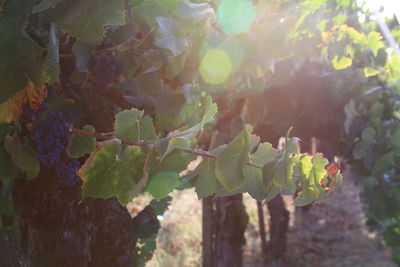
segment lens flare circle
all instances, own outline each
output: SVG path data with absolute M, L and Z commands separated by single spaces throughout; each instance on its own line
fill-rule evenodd
M 251 0 L 224 0 L 218 5 L 217 15 L 217 19 L 219 24 L 224 31 L 231 34 L 236 34 L 246 32 L 250 29 L 256 17 L 256 13 L 253 4 Z
M 205 82 L 212 85 L 224 83 L 228 78 L 232 71 L 232 63 L 230 58 L 226 52 L 222 49 L 216 48 L 211 49 L 207 50 L 200 63 L 199 70 L 200 75 Z

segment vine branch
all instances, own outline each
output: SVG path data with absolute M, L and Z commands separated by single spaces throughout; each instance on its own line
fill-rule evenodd
M 87 131 L 71 127 L 70 132 L 96 138 L 97 140 L 106 141 L 110 140 L 115 139 L 114 137 L 110 136 L 106 136 L 102 134 Z M 194 150 L 185 148 L 176 148 L 184 152 L 204 157 L 216 159 L 219 157 L 215 155 L 203 150 L 197 150 L 199 149 Z M 149 148 L 152 148 L 154 144 L 148 143 L 144 140 L 131 141 L 122 139 L 118 139 L 122 142 L 120 143 L 126 145 L 145 146 Z M 264 167 L 250 162 L 247 162 L 246 165 L 261 169 Z

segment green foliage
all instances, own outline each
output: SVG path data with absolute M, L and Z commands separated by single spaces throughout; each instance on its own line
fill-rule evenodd
M 155 140 L 156 138 L 154 131 L 153 121 L 151 117 L 147 116 L 147 115 L 143 117 L 143 113 L 138 110 L 133 108 L 134 109 L 123 111 L 117 114 L 115 118 L 114 129 L 115 129 L 116 137 L 126 140 L 132 141 L 145 140 Z
M 63 1 L 50 10 L 48 14 L 51 20 L 59 24 L 62 28 L 73 36 L 78 38 L 88 44 L 97 44 L 101 43 L 105 34 L 104 25 L 121 25 L 125 23 L 124 8 L 124 0 L 114 0 L 110 1 L 104 0 L 77 0 L 69 1 L 63 0 Z
M 240 188 L 243 184 L 245 180 L 244 170 L 243 169 L 249 158 L 249 152 L 251 151 L 250 140 L 251 126 L 246 125 L 244 130 L 232 142 L 228 144 L 218 157 L 216 161 L 216 166 L 215 171 L 217 178 L 222 185 L 229 191 L 234 191 Z
M 23 29 L 23 24 L 15 22 L 2 13 L 0 15 L 0 32 L 2 37 L 0 41 L 0 82 L 2 90 L 1 89 L 0 101 L 4 102 L 20 90 L 26 86 L 29 80 L 40 86 L 44 83 L 44 72 L 43 68 L 44 62 L 44 58 L 42 57 L 43 49 L 34 41 L 30 37 Z
M 14 135 L 12 136 L 7 136 L 5 139 L 5 148 L 10 155 L 13 163 L 16 167 L 20 168 L 26 175 L 29 180 L 37 176 L 40 170 L 40 164 L 36 157 L 35 151 L 27 144 L 22 142 L 18 135 Z
M 160 200 L 168 195 L 179 183 L 179 174 L 174 172 L 157 172 L 151 179 L 146 188 L 146 191 L 150 193 L 156 200 Z
M 0 2 L 0 116 L 2 121 L 12 122 L 13 130 L 1 137 L 0 166 L 1 182 L 7 186 L 23 172 L 29 179 L 35 177 L 40 169 L 31 140 L 32 123 L 41 119 L 21 115 L 25 104 L 37 110 L 44 100 L 50 111 L 64 112 L 72 127 L 83 127 L 83 132 L 72 134 L 67 150 L 69 156 L 82 163 L 87 153 L 91 155 L 77 172 L 83 182 L 82 197 L 115 198 L 124 204 L 145 191 L 160 201 L 183 182 L 194 186 L 199 198 L 247 192 L 257 200 L 268 201 L 280 193 L 299 192 L 294 204 L 301 205 L 322 201 L 332 194 L 333 186 L 325 186 L 332 178 L 338 186 L 343 178 L 340 173 L 331 178 L 325 169 L 328 162 L 321 154 L 312 155 L 300 154 L 298 150 L 299 138 L 286 136 L 285 146 L 278 151 L 268 143 L 259 143 L 260 138 L 252 135 L 252 128 L 277 120 L 281 123 L 267 127 L 281 132 L 290 127 L 288 120 L 292 103 L 284 97 L 261 102 L 272 110 L 275 103 L 288 113 L 252 111 L 247 100 L 261 96 L 265 88 L 273 88 L 287 83 L 305 61 L 320 63 L 324 72 L 336 78 L 326 97 L 331 103 L 336 95 L 346 95 L 347 105 L 334 109 L 313 107 L 315 112 L 332 119 L 342 110 L 347 118 L 327 127 L 342 133 L 342 139 L 348 139 L 352 152 L 345 155 L 375 182 L 365 185 L 365 192 L 372 192 L 384 182 L 399 180 L 397 163 L 400 158 L 400 108 L 398 104 L 400 57 L 391 52 L 373 23 L 360 24 L 353 14 L 362 13 L 354 0 L 332 1 L 204 1 L 160 0 L 141 1 L 131 0 L 50 0 L 34 1 L 8 0 Z M 106 66 L 99 78 L 114 72 L 122 73 L 106 88 L 96 88 L 90 62 L 98 54 L 106 54 L 122 61 L 121 66 Z M 399 220 L 377 210 L 389 200 L 368 194 L 371 204 L 368 209 L 379 225 L 383 225 L 388 219 Z M 152 255 L 157 226 L 149 236 L 140 237 L 144 255 Z M 179 174 L 197 157 L 201 163 L 181 180 Z M 395 233 L 398 225 L 387 227 L 386 237 L 390 244 L 397 244 L 388 236 Z M 209 54 L 221 56 L 222 60 L 211 59 L 211 64 L 206 60 Z M 293 99 L 300 97 L 301 93 L 288 92 Z M 309 107 L 302 102 L 301 113 Z M 90 124 L 101 130 L 96 134 Z M 3 193 L 2 198 L 10 199 L 9 195 Z M 50 97 L 45 97 L 46 86 Z M 379 84 L 384 90 L 375 89 Z M 236 105 L 244 98 L 243 105 Z M 142 264 L 149 256 L 143 256 Z
M 90 153 L 96 149 L 96 139 L 95 137 L 87 136 L 80 134 L 76 133 L 72 135 L 71 140 L 67 148 L 67 152 L 70 157 L 73 158 L 78 158 Z M 95 128 L 91 125 L 87 125 L 83 127 L 83 130 L 89 132 L 93 133 L 95 132 Z
M 158 216 L 161 216 L 166 212 L 171 203 L 172 198 L 168 196 L 158 201 L 152 200 L 147 207 L 151 213 L 155 214 L 157 217 L 151 221 L 145 224 L 141 224 L 139 229 L 135 229 L 137 233 L 134 238 L 136 242 L 135 258 L 137 259 L 137 266 L 145 266 L 146 262 L 150 260 L 156 248 L 157 243 L 156 242 L 158 232 L 161 227 L 159 223 L 154 221 L 153 220 L 158 220 Z
M 121 146 L 118 141 L 113 141 L 99 145 L 99 149 L 88 159 L 84 167 L 78 172 L 83 181 L 82 193 L 83 197 L 92 197 L 105 198 L 116 197 L 122 204 L 127 204 L 130 200 L 129 196 L 134 187 L 139 181 L 143 174 L 144 155 L 137 146 Z

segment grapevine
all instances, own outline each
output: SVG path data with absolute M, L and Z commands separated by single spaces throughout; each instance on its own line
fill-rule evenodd
M 230 0 L 216 1 L 51 0 L 34 1 L 0 0 L 0 68 L 0 154 L 4 168 L 0 168 L 1 195 L 13 209 L 0 212 L 3 229 L 25 227 L 33 233 L 44 233 L 35 216 L 49 208 L 41 199 L 53 200 L 57 208 L 66 212 L 53 217 L 74 220 L 82 215 L 88 223 L 82 221 L 70 240 L 62 234 L 67 230 L 57 228 L 55 235 L 62 236 L 69 247 L 84 246 L 75 263 L 68 251 L 56 246 L 57 242 L 33 235 L 31 242 L 40 255 L 51 255 L 49 262 L 78 266 L 93 266 L 97 264 L 144 265 L 155 250 L 125 243 L 127 235 L 133 236 L 137 244 L 153 246 L 160 226 L 154 219 L 154 210 L 164 213 L 169 204 L 171 191 L 193 186 L 199 199 L 248 193 L 257 200 L 266 203 L 281 194 L 295 194 L 294 205 L 302 206 L 320 202 L 330 197 L 343 181 L 338 159 L 330 163 L 327 158 L 336 154 L 347 159 L 356 173 L 368 177 L 369 183 L 361 179 L 371 225 L 383 233 L 392 247 L 399 246 L 389 235 L 399 236 L 399 216 L 380 212 L 378 207 L 389 200 L 372 196 L 375 188 L 387 188 L 397 193 L 400 134 L 399 95 L 400 57 L 392 51 L 368 13 L 354 1 L 337 0 L 271 1 Z M 123 207 L 143 194 L 148 194 L 155 200 L 132 220 Z M 313 155 L 299 152 L 300 138 L 306 140 L 313 136 L 327 144 L 328 150 Z M 129 226 L 129 235 L 105 219 L 98 228 L 91 226 L 93 217 L 114 218 L 112 212 Z M 101 251 L 103 239 L 109 241 L 110 258 L 92 257 L 91 250 Z M 63 204 L 55 192 L 71 193 L 74 198 Z M 398 40 L 400 29 L 397 20 L 392 20 L 390 29 Z M 27 208 L 28 197 L 40 199 L 39 207 Z M 182 175 L 197 157 L 199 165 Z M 285 143 L 280 149 L 276 149 L 278 138 L 284 136 Z M 78 234 L 81 230 L 89 236 L 82 243 Z M 151 224 L 151 233 L 144 233 L 142 225 Z M 354 14 L 364 14 L 366 22 L 362 24 Z M 44 189 L 36 193 L 28 190 L 30 186 Z M 87 245 L 86 240 L 95 240 L 96 246 Z M 307 84 L 307 89 L 299 90 L 299 84 Z

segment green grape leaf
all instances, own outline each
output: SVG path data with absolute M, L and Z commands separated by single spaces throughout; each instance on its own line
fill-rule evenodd
M 216 167 L 215 171 L 219 182 L 224 186 L 224 188 L 231 192 L 236 190 L 240 188 L 243 184 L 245 180 L 244 169 L 243 171 L 244 166 L 248 161 L 251 148 L 250 139 L 251 126 L 247 125 L 242 131 L 221 153 L 218 157 L 216 161 Z
M 179 182 L 179 174 L 175 172 L 159 172 L 154 175 L 151 178 L 145 190 L 151 194 L 156 200 L 160 200 L 165 197 L 168 196 L 169 193 L 173 191 L 176 186 L 178 186 Z
M 384 46 L 383 42 L 380 40 L 382 40 L 382 36 L 380 33 L 373 31 L 367 35 L 367 47 L 371 49 L 372 50 L 375 57 L 378 55 L 378 50 Z
M 295 200 L 294 201 L 294 205 L 297 206 L 305 206 L 310 204 L 316 199 L 308 196 L 302 192 L 299 192 L 299 193 Z
M 386 172 L 390 170 L 395 164 L 394 159 L 396 154 L 395 151 L 391 151 L 381 156 L 375 161 L 372 171 L 371 170 L 371 175 L 375 177 L 380 177 Z
M 117 198 L 119 202 L 125 205 L 130 201 L 129 197 L 133 189 L 143 175 L 143 168 L 145 156 L 137 146 L 121 146 L 119 142 L 115 141 L 102 143 L 96 151 L 92 153 L 83 166 L 78 170 L 78 174 L 83 181 L 82 192 L 83 197 L 94 197 L 106 199 L 113 197 Z
M 273 176 L 273 184 L 278 187 L 289 191 L 294 193 L 296 189 L 295 183 L 293 179 L 293 175 L 295 163 L 295 161 L 291 154 L 298 153 L 298 146 L 299 138 L 293 137 L 288 139 L 285 146 L 283 150 L 283 155 L 277 160 Z
M 150 28 L 154 28 L 157 24 L 156 18 L 160 16 L 165 17 L 169 16 L 172 11 L 176 8 L 178 4 L 182 2 L 181 0 L 156 0 L 152 1 L 149 1 L 132 9 L 132 17 L 139 16 L 143 18 Z
M 160 160 L 162 160 L 170 153 L 177 148 L 180 149 L 190 149 L 191 147 L 191 141 L 183 138 L 173 137 L 174 138 L 160 140 L 160 141 L 157 147 L 157 150 L 160 157 Z
M 46 10 L 50 8 L 53 8 L 63 0 L 42 0 L 40 3 L 33 7 L 35 8 L 32 9 L 32 13 L 38 13 Z
M 204 101 L 201 105 L 203 109 L 203 114 L 200 122 L 186 130 L 171 133 L 171 134 L 164 138 L 160 140 L 157 148 L 159 155 L 162 159 L 176 148 L 189 148 L 191 144 L 191 140 L 195 138 L 198 133 L 203 129 L 205 124 L 212 122 L 217 112 L 217 108 L 216 104 L 212 103 L 212 98 L 209 96 L 207 96 Z
M 374 143 L 375 142 L 376 134 L 376 130 L 372 127 L 368 127 L 363 130 L 361 135 L 362 141 L 369 145 Z
M 247 192 L 254 198 L 259 201 L 260 201 L 266 198 L 273 187 L 271 179 L 264 179 L 264 177 L 262 169 L 251 166 L 244 166 L 245 183 L 240 191 Z M 250 155 L 249 161 L 254 164 L 261 166 L 263 166 L 269 162 L 277 156 L 277 152 L 270 143 L 265 142 L 259 145 L 257 151 Z
M 267 195 L 267 194 L 269 187 L 273 187 L 271 182 L 268 186 L 264 185 L 262 170 L 261 169 L 250 166 L 244 166 L 244 167 L 245 183 L 240 191 L 243 192 L 247 192 L 255 199 L 259 201 L 263 200 Z
M 266 163 L 270 161 L 276 157 L 278 153 L 276 149 L 271 146 L 273 145 L 267 142 L 266 142 L 259 144 L 259 145 L 256 152 L 250 155 L 250 159 L 249 157 L 250 162 L 256 164 L 260 166 L 264 166 Z
M 339 59 L 337 55 L 331 60 L 333 61 L 331 61 L 335 69 L 339 70 L 347 68 L 351 66 L 352 64 L 352 59 L 349 57 L 343 56 Z
M 311 198 L 317 198 L 321 190 L 320 181 L 327 173 L 324 167 L 330 162 L 325 158 L 319 152 L 313 156 L 305 155 L 301 157 L 300 162 L 300 178 L 302 187 L 302 191 L 306 197 Z
M 377 102 L 373 104 L 372 103 L 371 109 L 370 107 L 369 113 L 372 119 L 373 118 L 380 118 L 384 115 L 383 114 L 385 107 L 382 103 Z
M 154 129 L 153 122 L 152 118 L 147 115 L 143 117 L 143 112 L 133 108 L 129 110 L 124 110 L 116 115 L 114 125 L 114 129 L 117 137 L 122 139 L 131 141 L 144 140 L 150 141 L 156 139 L 156 135 Z
M 67 147 L 67 152 L 70 158 L 78 158 L 83 156 L 86 154 L 93 152 L 96 148 L 96 138 L 94 137 L 82 135 L 83 134 L 74 133 Z M 91 125 L 87 125 L 83 127 L 83 130 L 94 133 L 95 132 L 95 128 Z
M 124 0 L 74 0 L 66 1 L 64 0 L 54 8 L 50 10 L 49 15 L 53 21 L 59 23 L 62 28 L 73 36 L 89 44 L 93 45 L 100 44 L 103 39 L 105 32 L 104 26 L 109 25 L 121 25 L 125 23 L 125 5 Z
M 170 50 L 175 57 L 183 53 L 189 45 L 189 42 L 184 29 L 179 23 L 179 22 L 172 18 L 164 17 L 158 17 L 156 18 L 158 25 L 158 34 L 155 35 L 154 44 L 159 47 Z
M 40 164 L 36 157 L 35 150 L 27 144 L 22 142 L 18 135 L 16 134 L 12 136 L 8 135 L 5 140 L 5 148 L 11 156 L 12 161 L 14 165 L 23 170 L 26 175 L 28 179 L 32 179 L 36 177 L 39 173 L 40 169 Z
M 205 158 L 200 164 L 197 171 L 199 174 L 195 181 L 195 190 L 199 199 L 201 199 L 212 195 L 215 194 L 217 187 L 217 178 L 215 172 L 215 159 L 207 158 Z
M 4 145 L 0 145 L 0 180 L 5 186 L 12 184 L 13 181 L 18 178 L 20 174 L 20 169 L 16 168 L 12 161 L 10 154 L 5 150 Z
M 79 40 L 78 40 L 76 41 L 75 41 L 72 47 L 72 51 L 76 58 L 75 63 L 76 67 L 79 72 L 89 72 L 88 65 L 89 62 L 95 51 L 95 46 L 87 44 Z
M 192 161 L 196 159 L 196 156 L 179 150 L 174 150 L 174 151 L 167 155 L 158 165 L 155 169 L 154 171 L 161 172 L 180 172 L 187 169 L 188 164 Z
M 0 96 L 0 103 L 4 102 L 14 95 L 20 90 L 26 87 L 29 81 L 32 81 L 37 87 L 41 87 L 44 83 L 45 79 L 44 70 L 44 57 L 42 56 L 44 51 L 37 43 L 33 41 L 23 29 L 24 25 L 18 24 L 0 15 L 0 30 L 1 34 L 0 43 L 0 84 L 2 88 Z

